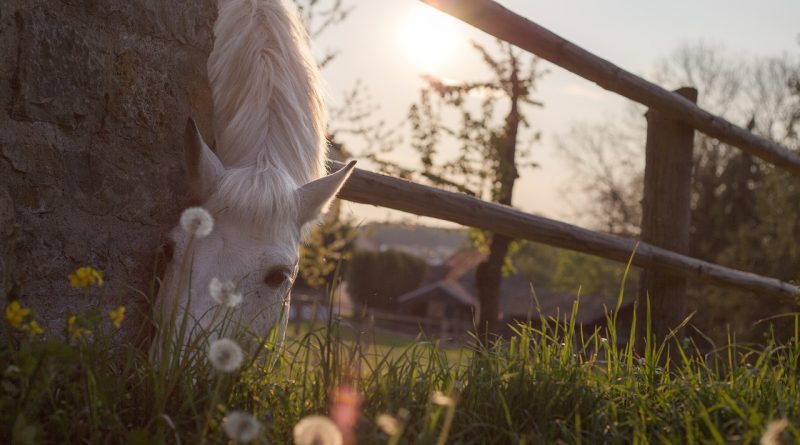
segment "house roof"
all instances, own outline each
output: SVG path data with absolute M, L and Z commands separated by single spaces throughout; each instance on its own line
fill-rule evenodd
M 570 317 L 574 303 L 578 298 L 575 293 L 553 291 L 536 287 L 527 277 L 518 274 L 503 278 L 500 291 L 500 309 L 505 319 L 537 319 L 541 316 L 565 320 Z M 423 285 L 417 289 L 398 297 L 398 302 L 402 303 L 427 296 L 434 291 L 439 290 L 463 304 L 479 309 L 480 305 L 475 280 L 475 269 L 486 258 L 486 254 L 473 250 L 460 250 L 447 259 L 441 266 L 433 268 Z M 576 319 L 577 323 L 586 325 L 594 323 L 603 318 L 607 309 L 612 310 L 616 307 L 617 297 L 591 296 L 580 296 Z M 624 300 L 623 307 L 633 304 L 631 300 Z
M 463 304 L 478 308 L 480 304 L 475 292 L 469 288 L 473 287 L 470 278 L 476 267 L 486 258 L 487 254 L 471 249 L 461 249 L 449 257 L 439 266 L 430 267 L 422 286 L 413 291 L 409 292 L 398 297 L 397 302 L 402 303 L 425 296 L 435 290 L 439 290 Z
M 424 281 L 426 283 L 444 280 L 456 281 L 461 279 L 470 272 L 474 272 L 475 268 L 486 259 L 487 254 L 471 249 L 462 249 L 455 252 L 439 265 L 430 267 L 426 273 Z
M 486 260 L 488 254 L 484 252 L 480 252 L 476 250 L 471 250 L 465 249 L 457 252 L 445 261 L 445 265 L 449 268 L 445 278 L 449 280 L 456 280 L 460 279 L 469 272 L 473 272 L 477 268 L 479 264 Z
M 427 295 L 434 290 L 439 290 L 451 297 L 457 300 L 463 304 L 471 306 L 475 308 L 479 308 L 479 302 L 477 298 L 456 281 L 448 280 L 441 280 L 425 285 L 411 292 L 404 294 L 397 299 L 398 303 L 404 303 Z
M 575 292 L 556 291 L 536 286 L 525 275 L 516 274 L 502 278 L 499 294 L 500 311 L 504 318 L 526 319 L 529 317 L 535 320 L 541 316 L 566 320 L 571 315 L 572 307 L 578 297 Z M 576 316 L 576 322 L 580 324 L 591 324 L 604 317 L 605 309 L 611 310 L 615 308 L 617 303 L 617 296 L 583 295 L 580 299 Z M 477 301 L 478 290 L 475 281 L 474 268 L 463 273 L 458 281 L 469 294 Z M 632 300 L 626 299 L 623 303 L 623 307 L 632 304 Z M 540 313 L 537 307 L 541 309 Z

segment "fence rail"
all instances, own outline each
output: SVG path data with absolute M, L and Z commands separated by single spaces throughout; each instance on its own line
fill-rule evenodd
M 451 320 L 446 317 L 436 318 L 407 315 L 400 314 L 378 310 L 370 309 L 367 314 L 367 321 L 373 326 L 379 326 L 382 328 L 396 328 L 401 327 L 407 330 L 414 335 L 418 334 L 421 327 L 428 335 L 438 336 L 442 339 L 446 339 L 449 336 L 454 335 L 457 337 L 465 338 L 469 331 L 473 330 L 474 326 L 471 321 L 459 320 Z
M 603 88 L 614 92 L 687 123 L 700 131 L 721 141 L 738 147 L 748 153 L 786 170 L 796 176 L 800 176 L 800 156 L 789 150 L 707 111 L 684 98 L 627 71 L 597 56 L 527 19 L 490 0 L 420 0 L 425 3 L 476 27 L 491 35 L 532 53 L 599 85 Z
M 800 288 L 773 278 L 769 278 L 717 265 L 634 240 L 592 231 L 562 222 L 530 214 L 502 205 L 484 201 L 468 195 L 447 191 L 401 179 L 356 168 L 338 195 L 345 200 L 384 207 L 483 229 L 520 239 L 540 242 L 550 245 L 590 254 L 612 260 L 625 263 L 633 256 L 633 264 L 647 268 L 656 268 L 709 283 L 786 297 L 791 296 L 800 296 Z M 344 164 L 330 160 L 332 169 L 341 168 Z

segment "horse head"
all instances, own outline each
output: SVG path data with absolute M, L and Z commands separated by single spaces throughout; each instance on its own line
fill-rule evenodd
M 304 184 L 296 184 L 281 170 L 254 166 L 226 167 L 203 140 L 193 120 L 189 118 L 185 133 L 185 159 L 192 196 L 213 217 L 213 229 L 197 230 L 197 224 L 209 224 L 207 221 L 185 221 L 170 232 L 169 239 L 172 253 L 158 294 L 156 312 L 159 318 L 160 342 L 177 340 L 180 335 L 185 336 L 180 343 L 212 331 L 222 320 L 233 321 L 235 327 L 263 338 L 279 321 L 281 327 L 285 327 L 291 288 L 298 271 L 299 248 L 305 228 L 323 212 L 352 172 L 355 161 L 335 172 Z

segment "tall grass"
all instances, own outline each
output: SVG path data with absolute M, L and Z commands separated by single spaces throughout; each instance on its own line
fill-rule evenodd
M 235 410 L 253 414 L 263 426 L 255 443 L 289 443 L 295 424 L 312 413 L 337 417 L 337 409 L 345 398 L 358 415 L 349 437 L 350 443 L 487 444 L 564 443 L 569 444 L 622 443 L 800 443 L 800 390 L 800 318 L 794 315 L 794 336 L 783 344 L 771 338 L 762 346 L 738 345 L 732 336 L 726 345 L 704 354 L 690 339 L 654 339 L 649 318 L 643 320 L 645 337 L 641 351 L 634 350 L 634 334 L 620 339 L 617 323 L 623 295 L 620 291 L 619 304 L 607 313 L 606 326 L 587 332 L 575 322 L 579 301 L 565 319 L 516 324 L 511 337 L 484 344 L 477 341 L 458 346 L 458 352 L 422 335 L 404 345 L 381 344 L 379 335 L 334 316 L 330 306 L 328 320 L 280 343 L 281 332 L 276 327 L 267 339 L 256 339 L 233 328 L 231 309 L 212 308 L 212 332 L 198 332 L 186 317 L 168 313 L 169 326 L 155 340 L 163 343 L 152 353 L 136 346 L 114 347 L 115 330 L 98 311 L 83 314 L 76 323 L 93 334 L 63 338 L 7 329 L 7 342 L 0 350 L 0 436 L 15 444 L 58 443 L 198 444 L 230 442 L 222 427 L 226 415 Z M 236 338 L 250 354 L 239 369 L 229 374 L 215 371 L 206 355 L 211 336 Z M 391 429 L 375 419 L 387 413 L 395 423 Z
M 514 336 L 487 346 L 465 346 L 462 360 L 452 362 L 436 341 L 422 338 L 390 351 L 363 338 L 345 339 L 346 321 L 332 321 L 289 339 L 281 350 L 275 340 L 264 342 L 264 360 L 252 360 L 238 373 L 221 376 L 212 370 L 201 347 L 185 355 L 178 368 L 154 367 L 145 352 L 134 348 L 112 349 L 109 333 L 97 322 L 94 335 L 78 341 L 17 336 L 0 350 L 0 368 L 3 372 L 0 405 L 1 437 L 13 437 L 13 443 L 226 443 L 219 424 L 230 408 L 251 412 L 265 424 L 258 443 L 288 443 L 293 426 L 308 413 L 329 414 L 334 390 L 345 385 L 356 388 L 362 399 L 356 434 L 359 443 L 385 443 L 390 439 L 374 422 L 379 413 L 410 412 L 399 443 L 440 443 L 445 423 L 451 418 L 446 443 L 484 444 L 489 443 L 757 443 L 771 421 L 787 418 L 790 422 L 783 433 L 788 441 L 799 442 L 800 396 L 798 389 L 799 323 L 795 317 L 795 335 L 786 345 L 771 341 L 759 348 L 729 344 L 703 356 L 689 343 L 674 341 L 665 358 L 663 345 L 648 344 L 642 356 L 614 341 L 613 314 L 609 315 L 609 326 L 582 337 L 573 315 L 565 324 L 548 321 L 515 325 Z M 438 391 L 453 397 L 453 406 L 432 404 L 432 395 Z

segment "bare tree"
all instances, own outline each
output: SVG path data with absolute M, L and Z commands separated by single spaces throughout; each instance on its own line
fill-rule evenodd
M 507 205 L 512 205 L 514 186 L 519 175 L 519 169 L 533 165 L 529 160 L 529 148 L 519 143 L 522 131 L 531 126 L 525 115 L 525 108 L 542 105 L 531 97 L 537 81 L 543 73 L 539 68 L 535 57 L 527 57 L 506 43 L 498 42 L 498 51 L 491 51 L 478 43 L 473 43 L 492 75 L 491 80 L 476 82 L 446 82 L 429 76 L 425 78 L 427 85 L 421 92 L 418 102 L 412 105 L 409 114 L 412 130 L 411 146 L 419 156 L 422 167 L 418 170 L 386 161 L 380 156 L 374 156 L 387 171 Z M 499 314 L 498 293 L 503 270 L 511 242 L 510 238 L 496 234 L 485 237 L 488 245 L 488 259 L 477 268 L 476 279 L 480 300 L 479 332 L 482 339 L 487 340 L 490 333 L 495 332 Z M 537 140 L 538 134 L 534 133 L 531 140 Z M 453 116 L 457 116 L 455 125 L 451 121 Z
M 599 230 L 624 236 L 638 236 L 641 217 L 641 199 L 643 184 L 643 162 L 640 131 L 631 127 L 618 127 L 599 124 L 575 124 L 568 133 L 557 140 L 558 149 L 570 163 L 573 173 L 573 178 L 568 193 L 577 191 L 583 195 L 582 205 L 575 209 L 583 220 L 587 221 Z

